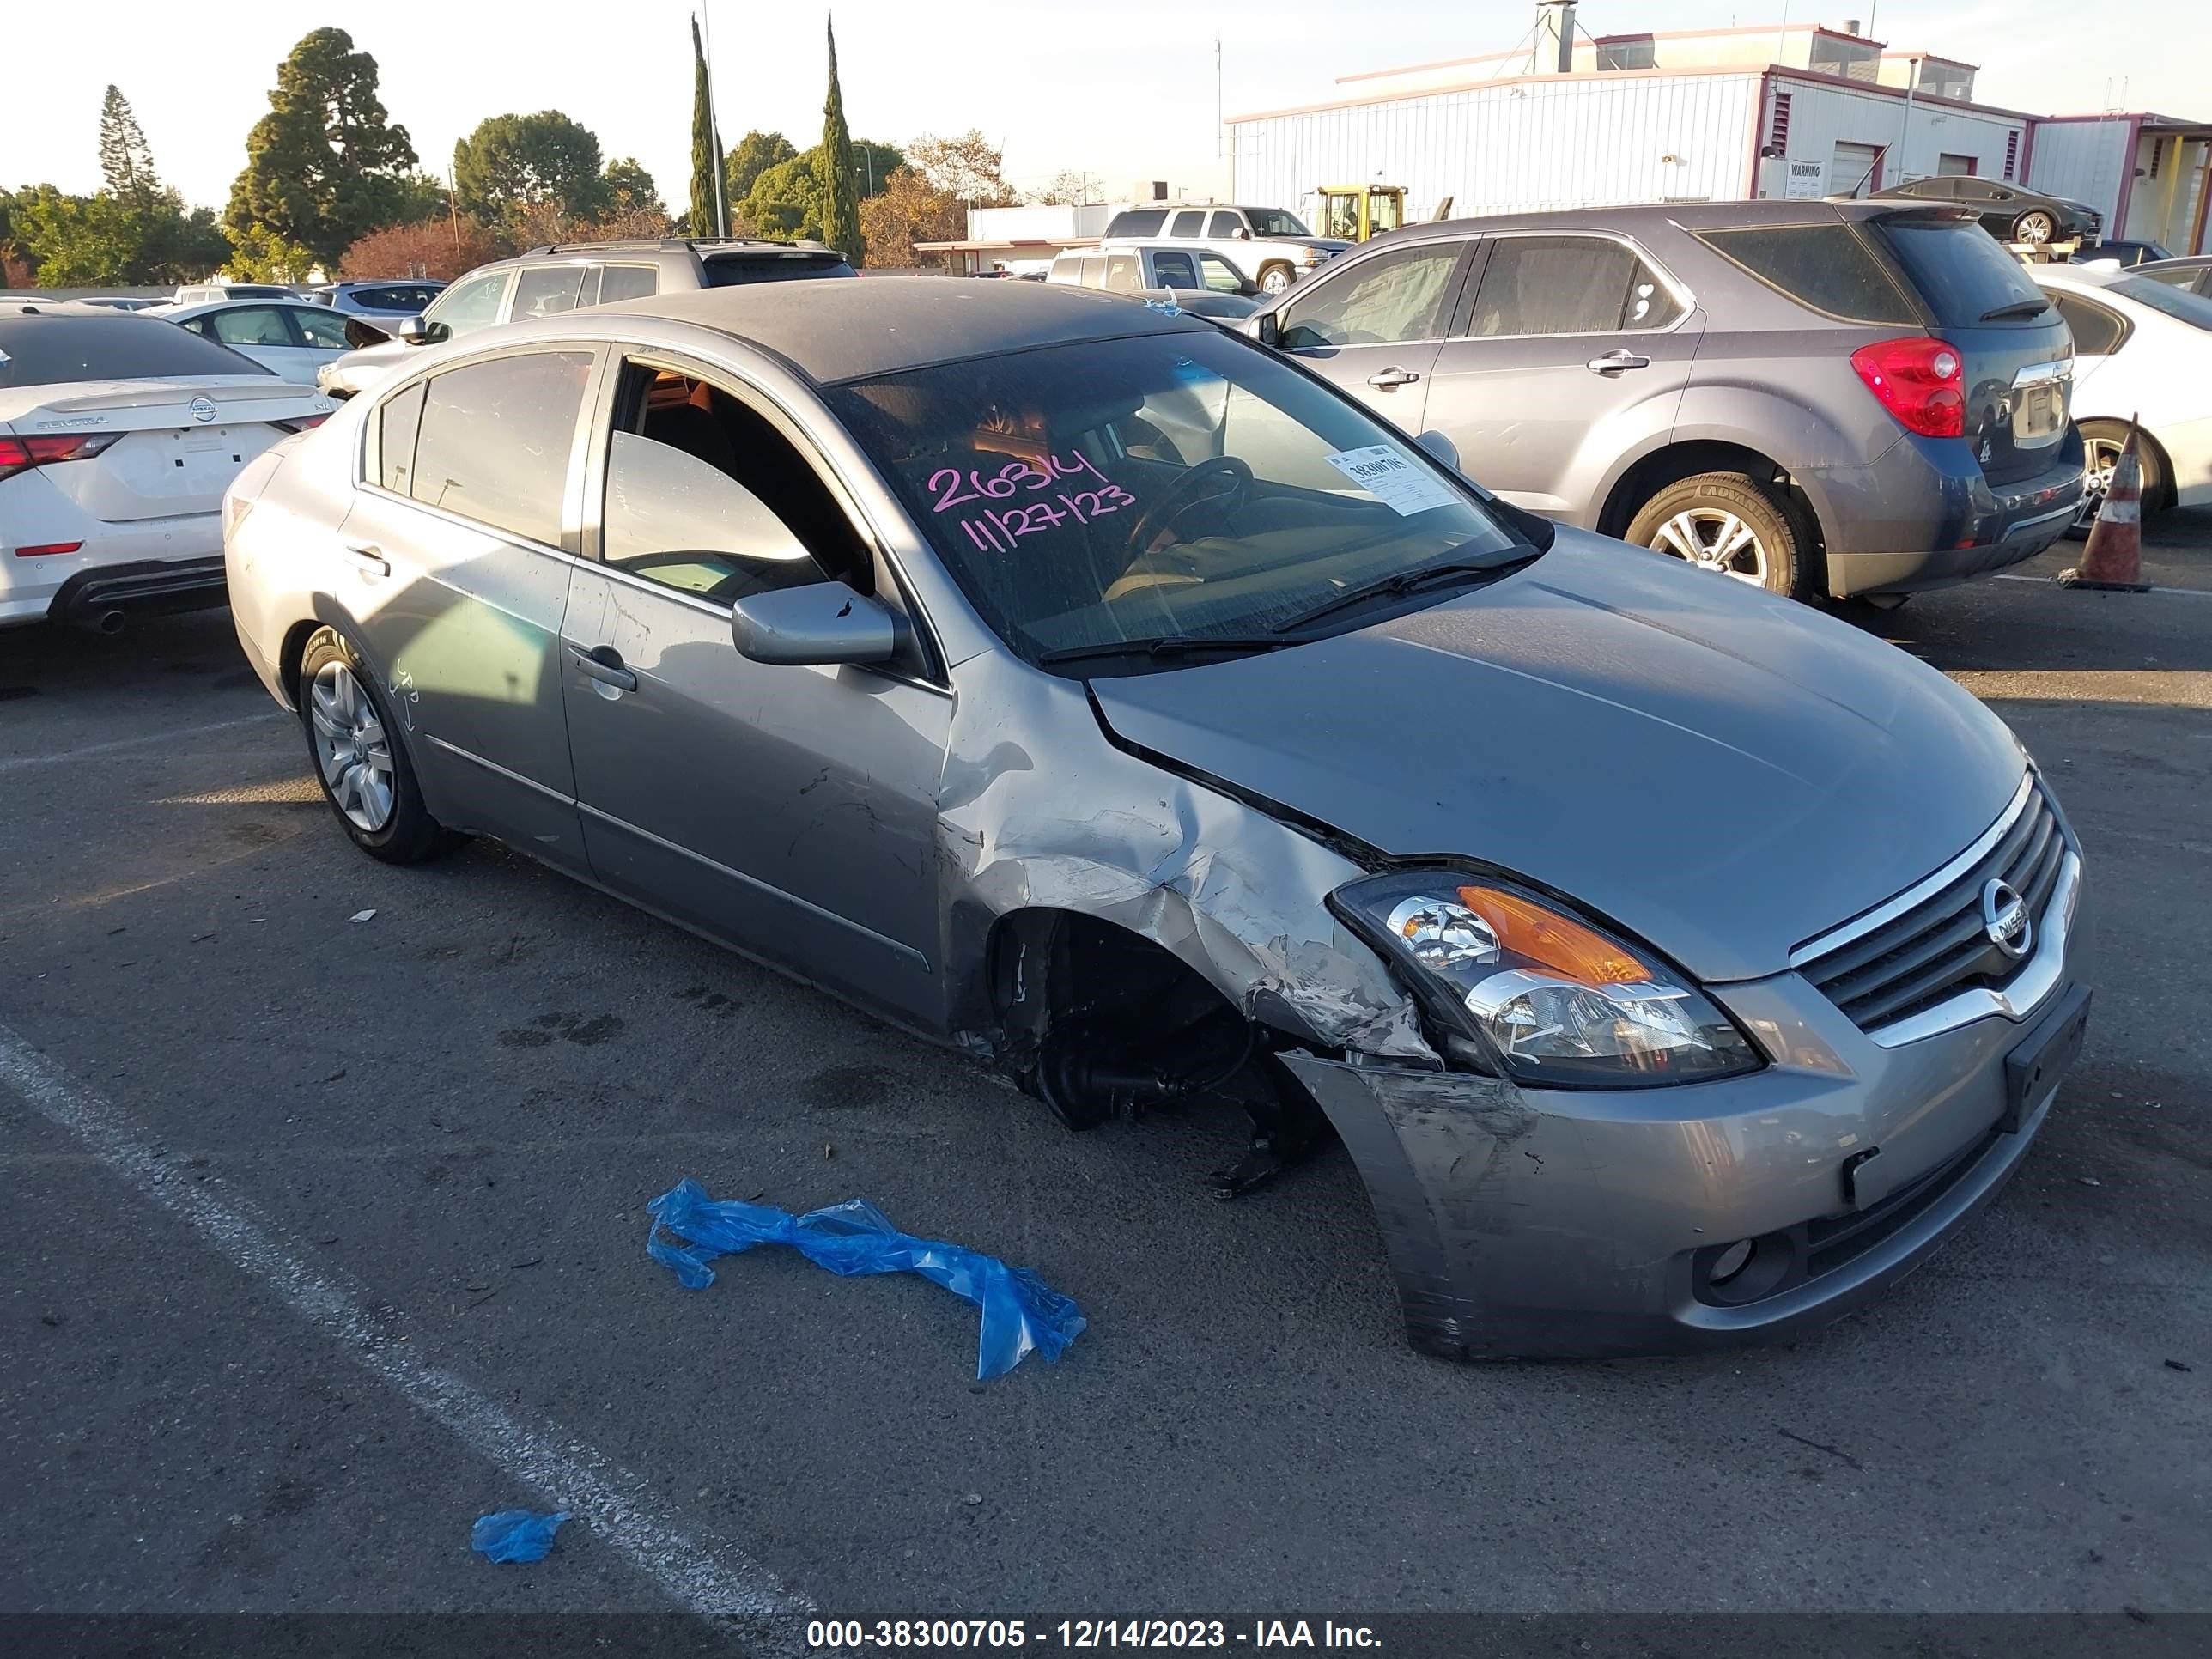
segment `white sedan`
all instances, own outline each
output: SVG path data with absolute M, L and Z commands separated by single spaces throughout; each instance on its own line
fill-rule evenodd
M 2108 485 L 2131 416 L 2140 416 L 2143 514 L 2147 518 L 2166 507 L 2212 503 L 2212 300 L 2136 272 L 2084 270 L 2068 265 L 2034 265 L 2028 268 L 2070 327 L 2076 353 L 2071 408 L 2085 441 L 2087 481 L 2077 529 L 2092 522 Z
M 366 337 L 357 341 L 349 337 L 348 316 L 311 302 L 249 299 L 159 307 L 149 313 L 240 353 L 294 383 L 313 386 L 319 368 L 362 343 L 374 343 Z
M 182 611 L 225 603 L 221 502 L 229 483 L 267 449 L 326 417 L 331 401 L 175 326 L 142 315 L 21 303 L 0 306 L 0 627 L 53 619 L 115 632 L 131 614 Z

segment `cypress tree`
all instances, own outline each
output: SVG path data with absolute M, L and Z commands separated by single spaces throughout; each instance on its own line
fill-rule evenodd
M 695 95 L 692 134 L 689 225 L 691 236 L 704 237 L 718 234 L 720 230 L 716 211 L 716 178 L 722 164 L 714 130 L 708 67 L 701 40 L 698 21 L 695 15 L 690 23 L 695 60 Z
M 844 254 L 855 267 L 864 263 L 866 250 L 859 217 L 859 190 L 852 143 L 843 109 L 837 69 L 833 20 L 828 29 L 829 77 L 822 142 L 817 153 L 817 178 L 823 189 L 823 239 Z

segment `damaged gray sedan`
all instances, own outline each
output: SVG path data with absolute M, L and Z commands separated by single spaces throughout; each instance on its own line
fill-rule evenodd
M 368 854 L 405 863 L 480 833 L 988 1060 L 1075 1128 L 1188 1096 L 1236 1100 L 1255 1126 L 1249 1153 L 1215 1181 L 1233 1195 L 1339 1137 L 1371 1193 L 1416 1346 L 1457 1357 L 1640 1354 L 1770 1338 L 1832 1318 L 1917 1265 L 1998 1188 L 2022 1158 L 2082 1037 L 2078 846 L 2048 787 L 2002 723 L 1909 656 L 1808 609 L 1518 512 L 1303 370 L 1205 323 L 1049 285 L 890 281 L 720 289 L 574 313 L 421 351 L 396 379 L 247 467 L 225 503 L 230 597 L 247 655 L 301 730 L 342 829 Z

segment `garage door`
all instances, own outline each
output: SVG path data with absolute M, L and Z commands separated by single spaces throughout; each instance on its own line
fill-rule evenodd
M 1881 180 L 1876 174 L 1876 167 L 1883 151 L 1881 146 L 1838 142 L 1834 145 L 1828 176 L 1828 186 L 1831 195 L 1865 196 L 1881 185 Z

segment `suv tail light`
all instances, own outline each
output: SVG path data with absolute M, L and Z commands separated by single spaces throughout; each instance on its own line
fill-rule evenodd
M 94 458 L 115 443 L 122 434 L 118 433 L 19 437 L 0 436 L 0 478 L 48 464 Z
M 1965 432 L 1961 355 L 1956 348 L 1940 339 L 1914 336 L 1872 343 L 1854 352 L 1850 359 L 1856 374 L 1892 415 L 1910 431 L 1932 437 L 1962 437 Z

